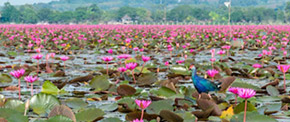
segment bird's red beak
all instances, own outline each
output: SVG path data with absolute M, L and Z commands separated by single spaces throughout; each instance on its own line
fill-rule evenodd
M 188 68 L 192 69 L 194 66 L 195 65 L 192 65 Z

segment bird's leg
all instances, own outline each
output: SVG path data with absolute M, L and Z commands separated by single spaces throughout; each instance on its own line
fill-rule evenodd
M 212 99 L 211 95 L 208 93 L 209 98 Z
M 198 99 L 202 98 L 201 97 L 201 94 L 198 94 Z

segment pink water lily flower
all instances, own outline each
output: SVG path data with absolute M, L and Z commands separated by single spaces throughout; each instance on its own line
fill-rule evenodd
M 127 54 L 122 54 L 118 56 L 116 56 L 120 59 L 126 59 L 131 58 L 131 55 Z
M 151 103 L 151 101 L 149 100 L 135 100 L 135 103 L 142 109 L 146 109 Z
M 67 56 L 62 56 L 59 58 L 63 61 L 66 61 L 70 58 Z
M 148 62 L 150 59 L 150 57 L 142 56 L 142 60 L 145 62 Z
M 30 83 L 32 83 L 38 80 L 38 77 L 36 76 L 32 77 L 34 76 L 28 76 L 24 77 L 24 80 Z
M 130 122 L 145 122 L 141 119 L 142 120 L 137 119 L 134 120 Z
M 112 61 L 113 59 L 113 57 L 109 56 L 104 56 L 106 57 L 102 57 L 101 59 L 106 62 Z
M 123 73 L 124 72 L 128 69 L 124 67 L 120 67 L 119 69 L 118 67 L 118 71 Z
M 260 64 L 253 64 L 252 67 L 255 68 L 261 68 L 263 66 Z
M 284 81 L 284 91 L 286 91 L 286 72 L 289 70 L 290 66 L 290 65 L 278 65 L 277 68 L 283 73 Z
M 32 58 L 38 60 L 39 60 L 44 56 L 41 54 L 35 54 L 37 55 L 33 55 Z
M 24 69 L 19 69 L 21 70 L 17 70 L 10 72 L 10 76 L 11 75 L 16 78 L 19 79 L 24 75 L 25 71 Z
M 226 51 L 224 50 L 219 50 L 217 53 L 217 54 L 222 55 L 226 53 Z
M 112 48 L 111 50 L 110 48 L 108 51 L 109 54 L 112 54 L 113 52 Z
M 215 75 L 219 73 L 220 72 L 214 69 L 210 69 L 212 70 L 208 70 L 207 73 L 209 76 L 213 78 Z
M 231 87 L 231 89 L 230 87 L 228 91 L 234 94 L 238 95 L 238 90 L 241 88 L 237 87 Z
M 239 90 L 238 88 L 238 93 L 239 97 L 243 98 L 244 99 L 248 99 L 254 96 L 255 96 L 256 92 L 255 90 L 251 89 L 244 88 L 240 88 Z
M 37 81 L 38 79 L 38 77 L 36 76 L 32 77 L 34 76 L 28 76 L 24 77 L 24 80 L 29 83 L 31 83 L 31 96 L 33 96 L 33 82 Z
M 137 66 L 139 64 L 135 63 L 127 63 L 126 66 L 126 68 L 130 70 L 134 70 Z

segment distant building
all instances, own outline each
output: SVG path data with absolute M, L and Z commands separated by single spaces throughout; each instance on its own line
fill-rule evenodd
M 122 20 L 122 24 L 132 24 L 133 22 L 131 17 L 130 17 L 126 14 L 125 16 L 121 18 Z

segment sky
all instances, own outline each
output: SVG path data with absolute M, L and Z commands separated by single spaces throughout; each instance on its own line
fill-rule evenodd
M 42 2 L 42 3 L 46 3 L 52 1 L 57 1 L 55 0 L 0 0 L 0 6 L 3 6 L 5 2 L 9 1 L 12 5 L 17 5 L 30 4 Z

